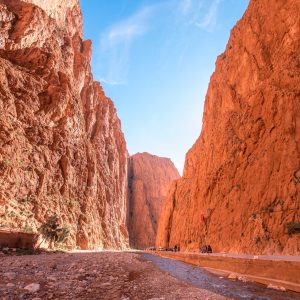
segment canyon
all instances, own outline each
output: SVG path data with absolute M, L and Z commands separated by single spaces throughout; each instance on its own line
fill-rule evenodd
M 72 248 L 90 249 L 103 248 L 124 249 L 128 247 L 128 234 L 126 226 L 127 192 L 127 163 L 128 155 L 125 141 L 113 102 L 106 97 L 100 84 L 94 81 L 90 68 L 91 54 L 91 40 L 83 41 L 82 16 L 78 0 L 25 0 L 0 0 L 0 203 L 0 226 L 4 228 L 14 228 L 28 232 L 37 231 L 38 227 L 54 214 L 58 216 L 61 223 L 69 227 L 70 235 L 66 246 Z
M 0 0 L 0 294 L 3 299 L 139 299 L 298 299 L 300 260 L 300 58 L 300 2 L 296 0 L 251 0 L 243 17 L 232 30 L 225 52 L 217 58 L 215 71 L 211 77 L 206 98 L 201 135 L 186 155 L 184 172 L 182 178 L 170 159 L 143 152 L 129 156 L 120 120 L 113 102 L 104 92 L 101 83 L 94 80 L 91 69 L 92 42 L 83 38 L 83 20 L 79 0 Z M 198 253 L 203 245 L 212 247 L 212 254 Z M 53 237 L 58 228 L 64 235 L 59 244 Z M 137 30 L 129 17 L 130 32 L 120 30 L 125 35 Z M 38 238 L 53 235 L 47 243 L 41 244 Z M 151 11 L 144 10 L 138 19 Z M 146 141 L 150 134 L 143 132 Z
M 154 246 L 156 238 L 158 220 L 159 220 L 164 201 L 171 183 L 174 180 L 178 179 L 180 176 L 176 168 L 170 159 L 166 158 L 162 158 L 148 153 L 138 153 L 138 154 L 131 156 L 129 160 L 129 168 L 128 172 L 129 176 L 129 191 L 128 226 L 130 242 L 130 246 L 134 248 L 141 249 Z
M 218 57 L 215 71 L 211 78 L 206 98 L 201 135 L 187 155 L 183 177 L 173 183 L 167 198 L 158 227 L 156 246 L 171 247 L 177 244 L 185 251 L 199 251 L 200 245 L 209 244 L 215 252 L 249 253 L 256 254 L 284 254 L 295 255 L 300 253 L 300 241 L 298 228 L 300 221 L 299 181 L 300 173 L 299 149 L 300 145 L 300 57 L 300 2 L 293 0 L 280 0 L 276 1 L 252 0 L 242 18 L 232 30 L 225 52 Z
M 297 0 L 274 1 L 267 5 L 263 0 L 251 1 L 244 15 L 232 31 L 225 52 L 218 57 L 215 71 L 211 78 L 206 98 L 201 135 L 188 153 L 182 179 L 170 160 L 145 153 L 129 156 L 120 121 L 113 103 L 105 94 L 100 83 L 93 80 L 91 69 L 92 42 L 83 39 L 81 10 L 79 0 L 25 0 L 0 0 L 0 227 L 23 231 L 27 233 L 34 232 L 53 215 L 57 215 L 61 223 L 68 228 L 70 235 L 65 246 L 71 249 L 126 249 L 130 246 L 139 249 L 152 246 L 173 247 L 178 244 L 182 250 L 198 251 L 201 245 L 211 245 L 214 252 L 266 254 L 300 254 L 299 230 L 300 218 L 299 186 L 300 174 L 299 148 L 300 48 L 300 4 Z

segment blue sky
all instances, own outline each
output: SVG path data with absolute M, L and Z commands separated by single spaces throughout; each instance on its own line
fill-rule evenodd
M 84 18 L 84 38 L 93 40 L 93 53 L 92 66 L 94 78 L 101 82 L 106 94 L 115 102 L 120 119 L 130 155 L 139 152 L 147 152 L 157 155 L 171 158 L 181 174 L 183 168 L 186 153 L 196 140 L 201 131 L 204 100 L 210 77 L 214 69 L 217 55 L 224 51 L 231 29 L 243 14 L 250 0 L 96 0 L 80 0 Z

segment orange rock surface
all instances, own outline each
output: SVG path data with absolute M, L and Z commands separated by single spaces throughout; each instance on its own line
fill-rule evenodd
M 91 41 L 83 41 L 82 26 L 82 17 L 78 0 L 25 0 L 0 0 L 0 166 L 0 226 L 35 231 L 49 215 L 56 213 L 64 224 L 69 224 L 71 231 L 69 245 L 73 247 L 78 246 L 83 249 L 100 248 L 123 248 L 128 246 L 128 236 L 126 226 L 127 192 L 127 150 L 120 123 L 112 101 L 106 97 L 99 83 L 93 81 L 90 67 L 91 53 Z
M 136 248 L 141 249 L 155 245 L 158 219 L 159 219 L 166 195 L 172 181 L 180 177 L 178 172 L 171 160 L 167 158 L 163 158 L 146 153 L 138 153 L 138 154 L 131 156 L 129 160 L 129 213 L 128 224 L 130 243 L 131 246 Z
M 166 246 L 180 244 L 182 249 L 198 251 L 201 244 L 210 244 L 214 251 L 237 252 L 235 253 L 294 254 L 300 253 L 300 234 L 288 234 L 288 226 L 290 222 L 300 223 L 300 63 L 300 2 L 296 0 L 251 0 L 247 11 L 232 31 L 228 44 L 224 53 L 218 57 L 215 72 L 211 78 L 206 98 L 202 132 L 199 138 L 187 155 L 183 178 L 174 183 L 169 193 L 160 221 L 157 238 L 157 245 Z

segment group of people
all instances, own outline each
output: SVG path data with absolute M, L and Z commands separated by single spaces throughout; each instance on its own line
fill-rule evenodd
M 174 250 L 174 252 L 180 252 L 180 246 L 179 245 L 175 245 Z

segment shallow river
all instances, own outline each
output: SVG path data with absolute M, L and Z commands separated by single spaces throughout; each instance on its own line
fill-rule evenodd
M 285 292 L 268 289 L 263 285 L 248 282 L 246 283 L 239 281 L 233 281 L 226 278 L 221 278 L 214 274 L 212 274 L 201 268 L 178 261 L 157 256 L 152 254 L 144 253 L 142 255 L 144 259 L 150 261 L 160 269 L 168 273 L 174 277 L 185 282 L 203 289 L 208 290 L 217 294 L 234 299 L 247 299 L 270 300 L 277 300 L 300 299 L 300 294 L 291 292 Z

